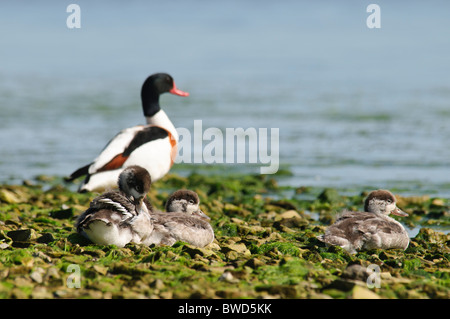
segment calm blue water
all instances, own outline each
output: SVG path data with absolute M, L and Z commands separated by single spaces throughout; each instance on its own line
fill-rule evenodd
M 295 175 L 282 181 L 296 186 L 309 185 L 364 189 L 376 187 L 393 188 L 408 194 L 426 194 L 450 197 L 450 18 L 450 3 L 445 1 L 410 1 L 406 2 L 376 1 L 381 9 L 381 29 L 369 29 L 366 25 L 368 1 L 282 1 L 131 1 L 126 4 L 116 1 L 38 1 L 14 1 L 0 4 L 0 150 L 0 182 L 18 182 L 41 174 L 65 176 L 94 158 L 110 138 L 123 128 L 144 123 L 139 94 L 142 82 L 151 73 L 162 71 L 172 74 L 179 88 L 192 94 L 187 98 L 165 95 L 160 100 L 176 127 L 193 128 L 194 120 L 202 120 L 203 128 L 280 128 L 280 165 L 293 171 Z M 68 29 L 66 6 L 75 2 L 81 6 L 81 29 Z M 227 164 L 229 168 L 255 170 L 244 164 Z

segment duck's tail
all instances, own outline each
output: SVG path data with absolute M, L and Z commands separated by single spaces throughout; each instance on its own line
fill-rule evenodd
M 69 177 L 65 177 L 64 179 L 66 182 L 70 182 L 80 177 L 88 174 L 89 172 L 88 170 L 92 163 L 89 164 L 84 166 L 78 169 L 72 173 Z

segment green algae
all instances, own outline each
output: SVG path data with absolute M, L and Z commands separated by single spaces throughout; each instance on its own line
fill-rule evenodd
M 35 181 L 19 185 L 0 186 L 0 298 L 268 298 L 359 298 L 370 297 L 393 298 L 450 298 L 449 199 L 424 196 L 399 197 L 399 204 L 410 216 L 399 220 L 409 227 L 421 227 L 406 250 L 376 250 L 350 255 L 338 247 L 325 247 L 317 238 L 344 208 L 360 209 L 369 189 L 356 193 L 326 188 L 279 186 L 275 176 L 233 173 L 226 175 L 209 168 L 209 174 L 193 173 L 189 175 L 170 174 L 154 184 L 148 196 L 156 207 L 162 208 L 169 194 L 175 189 L 188 188 L 197 192 L 201 199 L 201 208 L 209 215 L 216 234 L 216 240 L 206 248 L 197 248 L 181 242 L 171 247 L 161 247 L 130 244 L 123 248 L 95 245 L 75 232 L 74 225 L 77 216 L 85 210 L 96 194 L 79 194 L 70 190 L 71 185 L 64 186 L 58 179 L 41 177 Z M 380 267 L 381 287 L 369 289 L 364 278 L 348 277 L 348 269 L 355 265 L 366 267 L 372 264 Z M 68 284 L 78 278 L 80 288 L 72 287 Z M 448 234 L 435 230 L 435 227 L 445 230 Z

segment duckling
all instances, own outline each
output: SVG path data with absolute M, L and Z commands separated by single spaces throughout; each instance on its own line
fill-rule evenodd
M 203 247 L 211 243 L 214 239 L 214 232 L 212 227 L 209 223 L 210 218 L 200 210 L 199 205 L 200 201 L 198 196 L 195 192 L 188 190 L 178 190 L 171 195 L 167 201 L 165 208 L 166 212 L 160 212 L 152 211 L 151 216 L 153 220 L 154 229 L 148 241 L 155 244 L 171 246 L 178 241 L 183 241 L 198 247 Z
M 375 190 L 370 193 L 365 200 L 364 208 L 364 212 L 359 212 L 347 211 L 338 217 L 335 223 L 326 229 L 325 234 L 317 238 L 329 245 L 335 245 L 340 246 L 348 252 L 353 254 L 359 251 L 374 249 L 401 249 L 405 250 L 409 244 L 409 237 L 407 231 L 399 222 L 388 216 L 390 214 L 401 216 L 409 216 L 396 206 L 396 198 L 389 190 Z
M 153 225 L 150 215 L 152 208 L 148 201 L 144 204 L 144 199 L 150 188 L 151 182 L 151 178 L 147 170 L 137 165 L 132 165 L 123 170 L 118 179 L 118 190 L 106 192 L 96 198 L 90 203 L 90 207 L 82 214 L 79 217 L 76 223 L 77 232 L 89 239 L 96 244 L 105 245 L 109 245 L 113 244 L 119 247 L 123 247 L 130 242 L 147 244 L 145 243 L 153 229 Z

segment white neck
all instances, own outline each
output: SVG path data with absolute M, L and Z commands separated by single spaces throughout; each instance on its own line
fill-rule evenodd
M 160 110 L 155 114 L 151 117 L 146 116 L 146 121 L 148 125 L 154 125 L 165 129 L 171 133 L 174 138 L 178 141 L 178 134 L 173 124 L 170 120 L 166 113 L 162 110 Z

